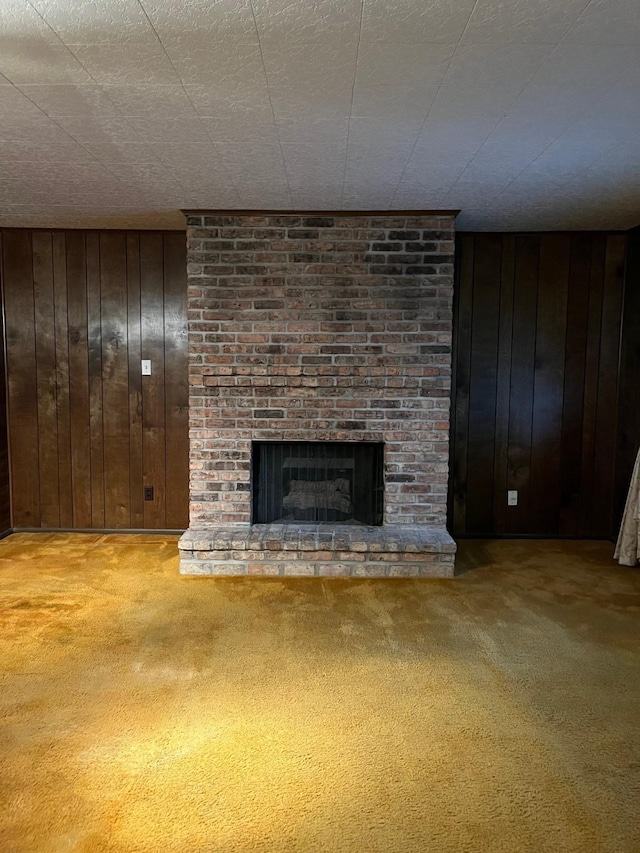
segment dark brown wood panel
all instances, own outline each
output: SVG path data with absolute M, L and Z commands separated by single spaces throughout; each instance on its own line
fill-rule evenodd
M 640 444 L 640 227 L 628 232 L 620 356 L 616 444 L 616 461 L 613 503 L 613 522 L 614 532 L 618 530 L 626 499 L 633 468 Z
M 91 451 L 88 352 L 87 263 L 85 234 L 81 232 L 68 232 L 66 238 L 68 312 L 70 438 L 71 443 L 72 501 L 73 527 L 89 529 L 92 525 L 91 486 Z
M 100 235 L 101 279 L 101 322 L 103 393 L 104 481 L 105 495 L 105 527 L 110 528 L 131 527 L 130 508 L 129 455 L 129 360 L 128 356 L 127 273 L 126 233 L 107 232 Z
M 13 527 L 40 527 L 41 521 L 37 369 L 35 330 L 32 233 L 25 231 L 4 231 L 2 241 L 5 320 L 6 326 L 7 392 L 8 399 Z
M 180 527 L 188 525 L 188 508 L 184 499 L 189 487 L 189 468 L 188 445 L 179 438 L 188 432 L 188 386 L 184 379 L 188 370 L 187 329 L 184 320 L 187 310 L 187 292 L 186 269 L 183 259 L 185 237 L 179 232 L 164 238 L 164 274 L 165 288 L 164 311 L 164 326 L 166 457 L 166 510 L 167 518 L 181 519 Z
M 60 527 L 59 482 L 59 465 L 57 391 L 57 369 L 55 324 L 50 321 L 55 315 L 55 306 L 53 272 L 53 247 L 52 234 L 48 232 L 34 232 L 32 238 L 33 262 L 33 284 L 36 360 L 36 384 L 38 419 L 38 452 L 40 499 L 40 518 L 43 526 Z
M 526 235 L 466 234 L 458 236 L 454 348 L 455 370 L 451 464 L 450 526 L 454 535 L 490 536 L 515 535 L 610 537 L 614 527 L 614 495 L 619 494 L 621 474 L 614 479 L 618 388 L 618 356 L 626 239 L 624 234 L 576 233 Z M 507 491 L 518 491 L 518 506 L 507 506 Z M 629 468 L 628 453 L 623 467 Z
M 570 249 L 570 236 L 553 234 L 543 236 L 540 243 L 535 355 L 529 519 L 529 532 L 540 534 L 555 534 L 559 533 L 560 483 L 558 475 L 561 465 L 561 448 L 565 346 Z
M 5 335 L 4 312 L 0 310 L 0 535 L 10 529 L 12 525 L 11 516 L 10 487 L 7 418 L 7 396 L 5 362 Z M 4 302 L 3 294 L 2 251 L 2 235 L 0 231 L 0 301 Z
M 186 291 L 186 254 L 184 233 L 160 232 L 32 231 L 7 229 L 1 232 L 2 274 L 6 320 L 9 432 L 13 513 L 15 527 L 149 529 L 181 529 L 187 526 L 188 476 Z M 2 520 L 2 415 L 0 411 L 0 525 Z M 152 377 L 141 377 L 141 358 L 152 359 Z M 153 501 L 144 501 L 145 486 L 153 487 Z
M 149 233 L 142 235 L 140 243 L 141 295 L 141 344 L 142 358 L 152 361 L 152 375 L 142 377 L 143 421 L 143 480 L 145 488 L 153 489 L 152 499 L 146 499 L 144 503 L 145 527 L 164 527 L 166 515 L 165 501 L 166 495 L 166 451 L 164 372 L 164 295 L 154 284 L 164 276 L 164 259 L 161 235 Z

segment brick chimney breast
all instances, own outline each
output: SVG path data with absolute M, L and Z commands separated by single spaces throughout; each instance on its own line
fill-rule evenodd
M 190 528 L 180 541 L 182 573 L 393 576 L 451 576 L 456 547 L 446 530 L 451 359 L 454 228 L 453 215 L 207 215 L 187 216 L 187 240 L 190 368 Z M 311 523 L 252 524 L 252 442 L 384 442 L 384 509 L 382 526 Z

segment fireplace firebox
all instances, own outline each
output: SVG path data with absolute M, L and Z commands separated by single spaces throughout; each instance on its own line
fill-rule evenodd
M 383 442 L 293 442 L 259 441 L 252 444 L 252 473 L 253 523 L 359 524 L 377 526 L 383 523 L 384 488 L 383 467 Z

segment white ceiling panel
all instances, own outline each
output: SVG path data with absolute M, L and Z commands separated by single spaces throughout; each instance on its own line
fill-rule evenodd
M 262 144 L 266 143 L 278 146 L 279 142 L 278 132 L 274 120 L 261 122 L 251 118 L 249 114 L 244 113 L 238 116 L 227 119 L 222 119 L 218 117 L 201 117 L 200 121 L 212 143 L 219 144 L 250 144 L 254 139 L 259 138 Z
M 0 31 L 0 71 L 13 84 L 34 83 L 90 83 L 94 82 L 89 74 L 67 46 L 56 41 L 50 43 L 39 38 L 31 39 L 19 39 Z
M 640 223 L 640 10 L 638 0 L 367 0 L 0 0 L 0 224 L 73 227 L 180 227 L 180 207 L 339 208 L 460 207 L 459 228 L 627 228 Z
M 141 5 L 164 44 L 173 44 L 177 41 L 201 40 L 206 38 L 209 44 L 223 45 L 227 44 L 259 44 L 252 7 L 249 0 L 173 0 L 141 0 Z
M 118 85 L 129 84 L 135 85 L 146 84 L 168 84 L 177 83 L 179 79 L 170 60 L 161 44 L 157 41 L 144 44 L 125 42 L 109 44 L 71 44 L 71 50 L 87 71 L 97 83 Z
M 58 138 L 62 141 L 48 143 L 45 147 L 39 139 L 6 140 L 0 139 L 0 161 L 4 163 L 15 162 L 25 162 L 29 163 L 48 162 L 49 164 L 58 162 L 82 164 L 95 162 L 98 158 L 85 147 L 63 134 Z
M 277 124 L 279 138 L 282 145 L 310 145 L 314 147 L 317 157 L 321 160 L 326 159 L 322 156 L 326 145 L 331 151 L 331 147 L 342 144 L 346 145 L 350 125 L 349 118 L 315 119 L 300 120 L 283 117 L 278 119 Z
M 367 43 L 372 41 L 400 43 L 398 44 L 455 43 L 463 33 L 476 0 L 415 0 L 396 0 L 392 4 L 386 0 L 364 0 L 362 27 L 362 42 Z
M 456 45 L 446 44 L 420 45 L 376 44 L 363 46 L 358 56 L 357 74 L 353 94 L 352 116 L 383 116 L 392 124 L 394 119 L 411 118 L 424 119 L 448 68 Z
M 266 80 L 260 47 L 256 44 L 236 44 L 232 42 L 215 43 L 201 33 L 185 33 L 178 37 L 173 37 L 164 44 L 172 64 L 181 81 L 188 87 L 204 87 L 211 91 L 215 90 L 229 103 L 233 103 L 237 93 L 249 90 L 256 92 L 255 102 L 266 95 Z
M 141 141 L 136 133 L 126 118 L 121 116 L 111 117 L 95 116 L 90 122 L 83 116 L 65 116 L 55 118 L 56 126 L 78 142 L 83 143 L 128 143 Z
M 349 116 L 354 84 L 357 52 L 355 44 L 347 46 L 339 45 L 310 44 L 306 45 L 283 45 L 279 50 L 267 49 L 263 53 L 271 101 L 276 117 L 319 118 Z
M 148 144 L 173 143 L 189 143 L 198 142 L 205 143 L 210 140 L 206 130 L 202 123 L 201 119 L 196 116 L 171 116 L 145 115 L 143 116 L 129 116 L 127 121 L 141 142 Z
M 192 117 L 196 115 L 193 103 L 182 85 L 178 83 L 166 85 L 131 85 L 105 86 L 104 91 L 114 106 L 125 116 L 142 116 L 147 115 L 164 116 L 168 118 L 186 116 Z
M 558 43 L 578 19 L 588 0 L 509 0 L 477 0 L 463 37 L 463 42 L 490 44 L 521 43 Z
M 637 46 L 640 42 L 640 4 L 635 0 L 592 0 L 586 6 L 578 21 L 566 37 L 566 41 L 577 44 L 598 45 L 624 45 Z
M 116 44 L 122 42 L 142 44 L 156 41 L 156 36 L 140 4 L 137 0 L 78 0 L 29 0 L 32 5 L 56 34 L 67 43 L 87 42 L 93 44 Z
M 274 45 L 278 48 L 285 44 L 305 44 L 310 43 L 334 45 L 338 43 L 347 45 L 356 43 L 358 39 L 362 7 L 362 0 L 251 0 L 258 32 L 261 43 Z
M 113 102 L 105 91 L 97 85 L 45 84 L 24 84 L 20 86 L 20 91 L 41 110 L 50 116 L 82 116 L 89 117 L 94 115 L 107 116 L 115 116 L 119 113 Z

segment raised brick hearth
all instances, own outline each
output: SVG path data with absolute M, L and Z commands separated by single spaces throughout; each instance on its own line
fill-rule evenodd
M 327 216 L 279 215 L 201 215 L 188 217 L 189 336 L 190 344 L 190 528 L 181 540 L 181 572 L 197 574 L 267 574 L 345 576 L 450 576 L 456 547 L 446 531 L 453 268 L 453 216 L 360 215 Z M 384 509 L 382 526 L 338 524 L 251 524 L 251 442 L 384 442 Z

